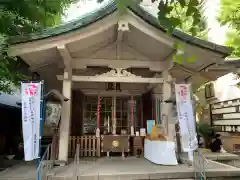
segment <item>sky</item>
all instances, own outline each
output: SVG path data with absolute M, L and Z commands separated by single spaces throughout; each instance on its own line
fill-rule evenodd
M 81 16 L 85 15 L 85 14 L 93 11 L 99 9 L 109 2 L 109 0 L 104 0 L 103 3 L 97 3 L 97 0 L 79 0 L 79 2 L 70 6 L 66 12 L 66 17 L 63 18 L 63 19 L 65 22 L 73 20 Z
M 209 41 L 211 41 L 215 43 L 223 45 L 226 39 L 226 36 L 227 26 L 221 27 L 219 23 L 216 18 L 218 14 L 220 4 L 220 0 L 209 0 L 206 2 L 206 6 L 205 15 L 207 18 L 208 27 L 210 30 L 208 34 Z
M 209 31 L 208 35 L 209 41 L 222 45 L 223 45 L 226 39 L 225 37 L 226 33 L 226 27 L 221 27 L 216 19 L 216 17 L 218 13 L 219 8 L 220 0 L 207 0 L 206 4 L 205 17 L 206 15 Z M 81 0 L 76 4 L 74 4 L 70 6 L 66 13 L 66 17 L 64 17 L 64 21 L 70 21 L 82 16 L 87 13 L 95 10 L 100 8 L 110 0 L 104 0 L 104 3 L 100 4 L 95 1 L 97 0 Z M 157 14 L 157 3 L 153 4 L 148 2 L 152 0 L 143 0 L 142 6 L 152 14 L 155 15 Z M 151 4 L 151 6 L 148 5 Z

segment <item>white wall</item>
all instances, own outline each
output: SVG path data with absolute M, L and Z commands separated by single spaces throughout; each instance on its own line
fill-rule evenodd
M 216 98 L 220 100 L 218 101 L 223 101 L 235 99 L 240 98 L 240 87 L 239 89 L 236 85 L 239 81 L 240 83 L 240 79 L 236 78 L 236 76 L 234 74 L 230 73 L 226 75 L 219 78 L 214 82 L 215 94 Z

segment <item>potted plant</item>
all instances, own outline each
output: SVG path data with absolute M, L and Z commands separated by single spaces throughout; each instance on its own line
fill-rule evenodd
M 214 136 L 214 129 L 207 123 L 205 122 L 201 122 L 201 121 L 197 123 L 197 133 L 203 137 L 205 143 L 204 143 L 206 148 L 209 148 L 210 143 L 212 139 Z

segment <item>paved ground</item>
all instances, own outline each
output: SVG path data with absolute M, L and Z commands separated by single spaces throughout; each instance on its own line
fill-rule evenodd
M 15 165 L 20 163 L 22 161 L 18 160 L 7 160 L 3 157 L 5 156 L 0 155 L 0 171 L 2 171 Z
M 53 176 L 48 180 L 68 180 L 72 179 L 76 180 L 76 177 L 81 180 L 118 180 L 122 179 L 126 180 L 131 179 L 189 179 L 193 178 L 193 168 L 188 166 L 184 164 L 175 166 L 164 166 L 156 165 L 142 158 L 136 159 L 138 158 L 130 157 L 123 159 L 119 157 L 110 159 L 106 158 L 101 158 L 96 160 L 86 159 L 80 161 L 79 165 L 74 164 L 72 163 L 67 166 L 63 167 L 57 167 L 53 169 Z M 35 163 L 22 163 L 24 164 L 17 165 L 4 171 L 0 172 L 0 180 L 12 180 L 10 179 L 19 180 L 31 180 L 36 179 L 36 167 Z M 206 165 L 207 172 L 212 178 L 216 173 L 220 176 L 224 176 L 224 173 L 230 174 L 234 176 L 239 175 L 240 178 L 240 169 L 229 166 L 215 162 L 211 161 Z

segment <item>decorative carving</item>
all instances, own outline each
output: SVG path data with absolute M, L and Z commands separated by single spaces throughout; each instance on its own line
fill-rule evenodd
M 119 147 L 119 141 L 114 140 L 112 143 L 112 145 L 114 148 Z
M 106 77 L 140 77 L 142 76 L 137 76 L 133 74 L 122 68 L 115 68 L 117 69 L 113 69 L 105 73 L 97 75 L 95 76 Z
M 129 26 L 127 21 L 121 20 L 118 22 L 118 31 L 129 31 Z

